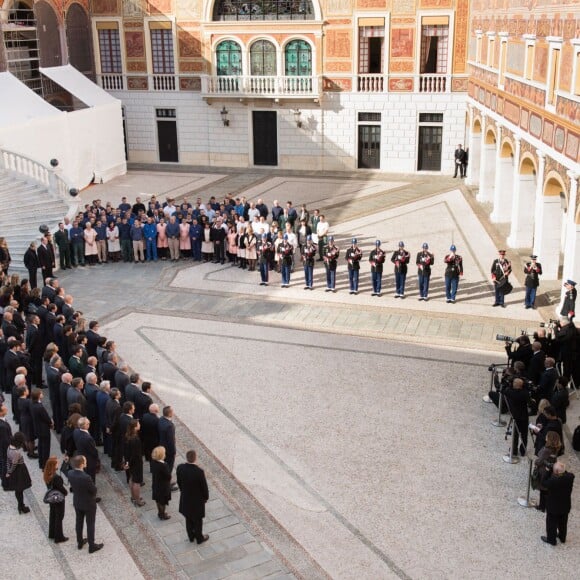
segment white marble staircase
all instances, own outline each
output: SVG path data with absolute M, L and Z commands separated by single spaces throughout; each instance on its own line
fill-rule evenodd
M 11 270 L 26 272 L 23 263 L 23 256 L 31 241 L 38 241 L 41 236 L 39 229 L 40 225 L 47 225 L 52 232 L 56 231 L 58 222 L 66 215 L 76 211 L 76 204 L 73 198 L 67 199 L 68 189 L 65 183 L 47 168 L 33 161 L 12 153 L 0 150 L 0 236 L 5 237 L 12 257 Z

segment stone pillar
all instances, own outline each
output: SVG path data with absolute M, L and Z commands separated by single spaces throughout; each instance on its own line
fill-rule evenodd
M 2 19 L 0 15 L 0 72 L 7 72 L 7 61 L 3 37 L 2 23 Z
M 580 284 L 580 224 L 576 224 L 576 207 L 578 196 L 578 183 L 579 175 L 569 171 L 567 174 L 570 179 L 570 189 L 568 209 L 566 216 L 566 233 L 564 257 L 563 270 L 563 280 L 572 279 Z M 557 310 L 558 315 L 562 306 L 564 291 L 562 287 L 561 300 Z
M 514 169 L 513 192 L 511 219 L 511 229 L 507 241 L 509 247 L 516 248 L 531 248 L 533 244 L 533 234 L 536 190 L 536 175 L 533 173 L 520 173 L 520 167 L 519 154 L 515 157 L 517 161 Z M 520 139 L 516 140 L 516 150 L 520 152 Z
M 542 227 L 543 215 L 543 190 L 545 166 L 545 156 L 540 150 L 535 150 L 538 157 L 538 168 L 536 180 L 536 186 L 534 208 L 534 223 L 533 246 L 533 253 L 538 255 L 538 247 L 541 246 L 543 235 Z M 543 260 L 541 256 L 539 260 Z
M 498 143 L 486 144 L 486 133 L 485 128 L 482 128 L 481 159 L 480 172 L 478 201 L 483 202 L 492 202 L 494 198 L 494 193 L 496 162 Z
M 481 159 L 481 145 L 482 133 L 473 133 L 473 126 L 475 110 L 477 110 L 473 107 L 470 107 L 470 129 L 468 146 L 469 150 L 467 173 L 465 181 L 466 185 L 478 187 L 479 183 L 479 178 Z
M 517 173 L 515 167 L 519 158 L 520 150 L 520 140 L 516 139 L 515 147 L 516 151 L 512 152 L 510 156 L 505 157 L 501 155 L 501 144 L 499 148 L 499 154 L 497 160 L 494 199 L 494 207 L 490 217 L 491 221 L 498 223 L 510 222 L 512 215 L 512 203 L 514 192 L 514 177 Z

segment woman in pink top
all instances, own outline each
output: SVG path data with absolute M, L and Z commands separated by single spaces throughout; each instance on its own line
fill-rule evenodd
M 180 231 L 179 240 L 179 245 L 182 259 L 191 257 L 191 240 L 189 234 L 190 228 L 190 224 L 185 220 L 187 219 L 182 219 L 181 223 L 179 227 Z
M 237 243 L 237 235 L 235 226 L 232 224 L 229 228 L 227 236 L 227 247 L 228 261 L 233 264 L 236 264 L 237 260 L 237 250 L 238 252 Z
M 158 256 L 163 260 L 167 260 L 168 248 L 168 239 L 166 233 L 166 226 L 165 219 L 162 217 L 156 227 L 157 231 L 157 244 Z
M 97 260 L 97 246 L 96 241 L 97 233 L 92 227 L 91 223 L 89 221 L 85 227 L 84 233 L 85 247 L 85 257 L 88 262 L 91 266 L 96 264 Z

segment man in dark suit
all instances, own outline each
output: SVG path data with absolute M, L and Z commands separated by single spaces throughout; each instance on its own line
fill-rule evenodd
M 196 452 L 190 449 L 186 454 L 187 463 L 180 464 L 177 468 L 176 472 L 177 478 L 177 483 L 180 490 L 180 498 L 179 511 L 185 518 L 187 534 L 190 542 L 196 541 L 200 544 L 208 540 L 210 535 L 203 535 L 203 519 L 205 516 L 205 505 L 209 498 L 209 493 L 206 478 L 203 470 L 195 464 L 196 458 Z
M 68 402 L 68 390 L 72 387 L 72 383 L 73 379 L 72 374 L 67 372 L 62 375 L 61 380 L 59 387 L 60 412 L 62 417 L 63 425 L 67 420 L 69 415 L 68 410 L 69 407 Z
M 106 356 L 106 361 L 101 365 L 102 375 L 102 379 L 110 382 L 111 388 L 116 388 L 115 376 L 118 369 L 117 365 L 118 361 L 117 355 L 114 353 L 108 353 Z
M 92 479 L 84 470 L 87 464 L 86 458 L 80 454 L 70 459 L 72 468 L 68 473 L 68 477 L 73 493 L 73 503 L 76 514 L 76 526 L 77 546 L 80 551 L 88 541 L 89 547 L 89 553 L 93 553 L 103 548 L 103 543 L 95 544 L 95 524 L 97 505 L 97 489 Z M 87 525 L 87 539 L 83 538 L 83 530 L 85 518 Z
M 149 406 L 148 412 L 144 414 L 141 420 L 141 425 L 140 434 L 143 444 L 143 452 L 146 460 L 151 461 L 151 453 L 153 449 L 159 445 L 159 431 L 158 427 L 159 421 L 159 408 L 157 404 L 154 403 Z
M 60 369 L 62 366 L 62 359 L 57 355 L 52 355 L 49 365 L 46 371 L 46 375 L 50 401 L 56 433 L 60 433 L 63 425 L 63 418 L 61 414 L 60 396 L 59 389 L 61 381 L 61 374 Z
M 14 383 L 14 379 L 16 375 L 16 369 L 21 366 L 21 358 L 19 353 L 22 349 L 22 341 L 12 337 L 7 342 L 8 349 L 4 356 L 4 369 L 5 375 L 4 380 L 5 390 L 10 392 Z
M 101 338 L 100 334 L 98 333 L 99 327 L 99 322 L 94 320 L 89 322 L 89 329 L 86 334 L 87 338 L 87 345 L 86 345 L 89 356 L 97 356 L 97 347 Z
M 466 151 L 462 148 L 462 144 L 459 144 L 454 152 L 455 166 L 454 178 L 456 178 L 459 169 L 461 179 L 465 177 L 466 159 Z
M 6 420 L 8 409 L 5 404 L 1 404 L 0 407 L 0 480 L 4 480 L 7 468 L 7 452 L 12 436 L 12 430 L 10 425 Z
M 115 374 L 115 385 L 119 390 L 121 394 L 121 401 L 123 402 L 126 400 L 125 395 L 125 391 L 126 387 L 130 382 L 128 371 L 128 366 L 126 363 L 122 362 L 119 367 Z
M 49 278 L 44 281 L 46 282 L 42 289 L 41 296 L 44 297 L 48 297 L 49 301 L 53 303 L 56 296 L 56 289 L 59 284 L 58 279 L 54 278 Z
M 140 381 L 139 373 L 134 373 L 130 375 L 130 382 L 125 387 L 125 400 L 129 402 L 135 403 L 138 395 L 142 391 L 139 385 Z
M 173 410 L 171 406 L 165 406 L 163 409 L 163 416 L 160 418 L 158 426 L 159 434 L 159 445 L 165 447 L 166 452 L 166 456 L 165 460 L 171 471 L 173 471 L 175 461 L 176 453 L 175 428 L 172 420 L 173 414 Z
M 106 408 L 106 429 L 110 443 L 111 467 L 117 471 L 121 471 L 123 467 L 122 440 L 120 436 L 120 425 L 119 421 L 122 414 L 122 409 L 120 403 L 121 395 L 119 389 L 113 388 L 110 392 L 110 399 L 107 403 Z
M 42 402 L 43 392 L 39 389 L 33 389 L 31 396 L 32 403 L 30 409 L 35 432 L 38 439 L 38 457 L 40 469 L 44 469 L 46 462 L 50 456 L 51 438 L 50 430 L 55 426 Z
M 75 444 L 77 455 L 83 455 L 86 460 L 86 472 L 95 482 L 96 478 L 96 474 L 100 466 L 99 454 L 93 437 L 89 434 L 90 421 L 85 417 L 81 417 L 78 422 L 78 427 L 73 433 L 73 439 Z M 101 498 L 97 498 L 97 503 Z
M 542 349 L 542 344 L 536 340 L 532 345 L 533 355 L 528 365 L 526 374 L 530 381 L 536 385 L 538 384 L 545 367 L 544 363 L 545 361 L 546 355 Z
M 68 362 L 68 367 L 73 377 L 78 378 L 84 378 L 86 375 L 85 370 L 85 366 L 82 360 L 83 349 L 80 345 L 76 345 L 73 350 L 73 353 Z
M 545 399 L 543 398 L 550 400 L 553 393 L 556 382 L 558 378 L 558 373 L 555 367 L 555 361 L 552 357 L 547 357 L 544 362 L 545 370 L 541 375 L 536 394 L 538 400 Z
M 83 393 L 84 381 L 80 378 L 76 378 L 72 380 L 71 387 L 67 391 L 67 409 L 73 404 L 78 404 L 81 408 L 81 414 L 86 417 L 87 413 L 87 403 L 86 398 Z
M 554 465 L 552 474 L 543 481 L 543 485 L 547 489 L 546 510 L 546 536 L 541 537 L 542 541 L 553 545 L 557 544 L 556 538 L 558 537 L 562 543 L 566 543 L 568 515 L 571 509 L 571 497 L 575 475 L 566 471 L 564 463 L 558 461 Z
M 26 341 L 26 349 L 30 355 L 32 367 L 31 372 L 31 384 L 42 388 L 42 365 L 45 346 L 43 338 L 39 328 L 40 319 L 37 315 L 32 315 L 27 328 Z
M 148 412 L 150 406 L 153 402 L 151 396 L 152 386 L 150 382 L 144 381 L 141 386 L 141 391 L 137 395 L 135 399 L 135 418 L 141 420 L 144 415 Z
M 47 278 L 51 278 L 53 275 L 53 269 L 55 266 L 52 254 L 48 246 L 48 240 L 44 235 L 41 239 L 41 243 L 38 249 L 37 253 L 39 265 L 41 269 L 42 273 L 42 279 L 44 282 Z
M 37 273 L 39 266 L 40 268 L 39 260 L 36 248 L 36 244 L 32 242 L 29 247 L 26 251 L 24 255 L 23 261 L 25 266 L 28 271 L 31 289 L 37 288 Z

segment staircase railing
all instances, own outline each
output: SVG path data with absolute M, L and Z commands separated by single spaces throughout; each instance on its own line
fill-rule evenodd
M 47 167 L 37 161 L 18 153 L 0 149 L 0 170 L 3 169 L 14 172 L 33 180 L 45 186 L 49 192 L 62 198 L 68 204 L 70 204 L 70 198 L 69 194 L 71 187 L 62 177 L 58 175 L 58 168 Z

